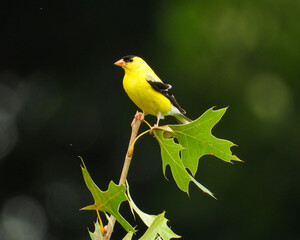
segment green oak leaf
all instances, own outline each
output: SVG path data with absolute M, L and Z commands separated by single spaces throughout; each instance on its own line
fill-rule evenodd
M 145 213 L 139 209 L 133 201 L 130 194 L 129 190 L 129 186 L 127 182 L 127 193 L 130 207 L 131 207 L 132 212 L 133 214 L 133 210 L 138 214 L 141 219 L 145 224 L 147 227 L 151 227 L 157 217 L 156 215 L 152 215 Z M 168 219 L 164 218 L 163 219 L 163 223 L 162 223 L 157 231 L 157 232 L 162 240 L 169 240 L 175 238 L 180 238 L 182 237 L 178 235 L 173 232 L 167 225 Z
M 163 165 L 163 173 L 165 177 L 166 166 L 169 165 L 174 179 L 178 187 L 183 191 L 188 193 L 189 182 L 192 181 L 204 192 L 209 194 L 210 196 L 214 197 L 212 193 L 205 187 L 198 182 L 189 174 L 184 165 L 180 157 L 180 152 L 184 149 L 181 145 L 174 142 L 174 138 L 165 138 L 163 130 L 158 129 L 153 131 L 154 135 L 156 138 L 160 146 Z
M 241 161 L 238 157 L 232 154 L 230 148 L 236 145 L 231 142 L 227 140 L 217 138 L 211 134 L 212 129 L 220 120 L 225 113 L 227 108 L 217 110 L 213 110 L 212 107 L 197 119 L 188 124 L 182 125 L 170 125 L 169 127 L 173 130 L 174 136 L 178 141 L 180 145 L 184 148 L 181 152 L 181 159 L 184 166 L 190 170 L 193 175 L 195 175 L 197 171 L 199 160 L 202 156 L 207 155 L 213 155 L 224 161 L 229 162 L 232 160 Z
M 124 238 L 121 240 L 131 240 L 133 236 L 133 232 L 128 232 Z
M 98 221 L 93 225 L 95 225 L 95 229 L 94 232 L 89 231 L 89 234 L 92 240 L 102 240 L 103 238 L 102 233 L 101 235 L 100 225 Z
M 154 129 L 153 133 L 160 146 L 163 165 L 163 174 L 165 175 L 166 166 L 169 165 L 173 176 L 176 183 L 180 189 L 188 193 L 189 182 L 192 181 L 203 191 L 212 196 L 214 195 L 205 187 L 199 183 L 188 173 L 187 169 L 189 169 L 194 176 L 197 171 L 199 159 L 204 155 L 213 155 L 227 162 L 232 162 L 230 160 L 241 161 L 238 157 L 232 154 L 230 148 L 236 145 L 229 141 L 216 138 L 210 133 L 213 127 L 222 117 L 226 111 L 226 108 L 215 110 L 212 107 L 196 120 L 186 124 L 162 126 Z
M 153 222 L 150 227 L 149 227 L 145 233 L 139 240 L 155 240 L 157 237 L 158 232 L 159 232 L 164 222 L 165 217 L 164 219 L 165 212 L 162 213 L 156 216 Z
M 155 217 L 154 221 L 141 238 L 138 239 L 141 240 L 153 240 L 157 239 L 158 232 L 161 228 L 164 222 L 164 213 L 165 215 L 164 211 L 163 213 Z M 131 240 L 133 236 L 133 232 L 128 232 L 124 238 L 121 240 Z M 161 239 L 160 237 L 159 239 Z M 96 238 L 95 240 L 97 240 Z
M 86 206 L 80 210 L 98 210 L 107 213 L 107 212 L 114 216 L 117 220 L 128 233 L 130 231 L 135 232 L 134 228 L 120 215 L 119 211 L 119 207 L 122 202 L 128 200 L 126 194 L 126 185 L 116 185 L 112 180 L 109 184 L 108 190 L 103 192 L 98 187 L 93 181 L 85 166 L 82 160 L 83 165 L 81 167 L 83 175 L 86 185 L 90 191 L 94 199 L 95 203 L 92 205 Z

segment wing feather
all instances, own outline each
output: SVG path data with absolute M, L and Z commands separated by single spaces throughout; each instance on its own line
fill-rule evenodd
M 149 84 L 150 84 L 152 88 L 158 92 L 159 92 L 169 99 L 174 106 L 183 114 L 184 114 L 187 112 L 179 105 L 174 96 L 170 90 L 173 87 L 169 84 L 166 84 L 162 82 L 156 80 L 152 75 L 148 74 L 147 73 L 146 79 Z

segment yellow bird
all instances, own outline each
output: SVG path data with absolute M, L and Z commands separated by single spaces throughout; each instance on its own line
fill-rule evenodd
M 123 80 L 123 86 L 125 91 L 128 95 L 131 100 L 146 114 L 150 114 L 157 117 L 157 123 L 153 126 L 158 126 L 159 120 L 164 118 L 164 116 L 171 115 L 175 117 L 179 122 L 185 124 L 192 121 L 185 116 L 184 115 L 186 112 L 178 103 L 173 95 L 170 90 L 172 86 L 168 84 L 164 84 L 162 81 L 142 58 L 133 55 L 129 55 L 124 57 L 118 61 L 113 64 L 120 66 L 125 70 L 125 74 Z

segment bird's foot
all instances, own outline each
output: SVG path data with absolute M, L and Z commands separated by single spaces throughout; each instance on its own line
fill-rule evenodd
M 158 124 L 153 124 L 155 125 L 151 127 L 150 130 L 150 134 L 152 134 L 153 130 L 157 128 L 158 126 Z
M 131 124 L 132 127 L 137 121 L 139 121 L 143 122 L 144 120 L 144 116 L 146 115 L 142 112 L 139 112 L 137 111 Z

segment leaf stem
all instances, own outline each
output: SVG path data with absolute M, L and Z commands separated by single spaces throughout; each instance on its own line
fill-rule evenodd
M 100 226 L 101 234 L 104 235 L 104 229 L 102 221 L 100 217 L 100 215 L 98 209 L 96 210 L 99 222 Z
M 145 120 L 142 121 L 145 122 L 149 127 L 151 130 L 151 125 Z
M 137 137 L 138 131 L 142 122 L 139 117 L 139 114 L 137 113 L 133 121 L 132 126 L 131 136 L 130 139 L 127 152 L 125 158 L 122 171 L 119 182 L 119 186 L 121 184 L 125 184 L 126 182 L 127 177 L 132 157 L 133 149 L 131 154 L 129 154 L 131 147 Z M 111 237 L 116 219 L 112 216 L 110 216 L 111 222 L 110 220 L 110 224 L 107 225 L 107 234 L 105 235 L 103 239 L 105 240 L 109 240 Z
M 132 157 L 134 148 L 134 146 L 137 140 L 142 136 L 151 131 L 151 129 L 150 129 L 148 130 L 147 130 L 137 136 L 133 142 L 127 154 L 129 157 Z

